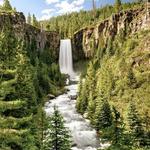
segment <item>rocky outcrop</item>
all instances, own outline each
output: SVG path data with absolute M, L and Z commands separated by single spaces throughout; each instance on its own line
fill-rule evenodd
M 125 36 L 128 35 L 133 34 L 143 29 L 150 29 L 150 17 L 147 13 L 147 10 L 143 8 L 139 9 L 133 10 L 124 11 L 126 12 L 121 12 L 118 14 L 114 14 L 109 18 L 99 23 L 94 27 L 87 27 L 82 29 L 74 34 L 73 41 L 73 47 L 77 54 L 80 53 L 81 53 L 83 58 L 83 52 L 85 57 L 89 58 L 93 56 L 94 50 L 95 50 L 101 47 L 101 46 L 106 47 L 109 40 L 109 39 L 113 40 L 117 34 L 123 33 Z
M 81 30 L 77 32 L 72 40 L 72 46 L 73 60 L 76 61 L 83 60 L 81 59 L 85 58 L 85 55 L 82 47 L 83 39 L 83 30 Z
M 11 24 L 12 30 L 14 30 L 14 32 L 19 39 L 24 39 L 24 40 L 29 42 L 30 43 L 33 41 L 35 41 L 37 49 L 38 50 L 42 51 L 45 48 L 47 48 L 51 50 L 56 57 L 56 59 L 58 59 L 59 51 L 59 45 L 60 37 L 58 33 L 54 32 L 48 32 L 34 27 L 26 23 L 25 16 L 24 17 L 23 13 L 16 13 L 12 12 L 12 13 L 1 12 L 0 15 L 0 28 L 1 32 L 8 24 Z

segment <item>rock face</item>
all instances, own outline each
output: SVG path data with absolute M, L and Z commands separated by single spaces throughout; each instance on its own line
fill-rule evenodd
M 74 34 L 73 41 L 74 54 L 75 53 L 77 54 L 75 55 L 82 54 L 78 56 L 78 58 L 83 57 L 89 58 L 93 56 L 94 50 L 95 50 L 99 48 L 103 45 L 103 47 L 107 46 L 107 41 L 108 43 L 109 39 L 113 40 L 117 34 L 123 32 L 124 35 L 128 35 L 133 34 L 140 30 L 145 29 L 150 29 L 150 15 L 147 15 L 147 10 L 143 8 L 139 9 L 133 10 L 124 11 L 126 12 L 121 12 L 118 14 L 114 14 L 109 18 L 99 23 L 94 27 L 90 27 L 84 28 Z
M 25 15 L 24 17 L 23 13 L 8 13 L 4 12 L 3 14 L 1 11 L 0 16 L 0 31 L 2 31 L 4 27 L 8 24 L 14 25 L 12 26 L 12 30 L 14 30 L 14 32 L 19 39 L 24 39 L 30 43 L 34 40 L 36 44 L 37 50 L 43 51 L 42 50 L 45 48 L 47 48 L 53 51 L 54 51 L 54 57 L 55 55 L 57 60 L 58 59 L 59 51 L 59 45 L 60 37 L 58 33 L 54 32 L 48 32 L 34 27 L 28 24 L 26 24 Z
M 85 58 L 85 56 L 82 45 L 83 41 L 83 30 L 79 30 L 81 31 L 78 31 L 75 35 L 72 40 L 72 46 L 73 60 L 76 61 L 83 60 L 81 59 Z
M 142 8 L 140 9 L 134 10 L 130 10 L 123 12 L 118 13 L 120 14 L 114 14 L 109 18 L 103 21 L 98 23 L 93 27 L 87 27 L 80 30 L 75 33 L 73 39 L 72 37 L 73 56 L 73 60 L 76 61 L 82 60 L 85 58 L 89 58 L 93 56 L 95 50 L 99 48 L 103 45 L 103 47 L 107 46 L 107 44 L 110 38 L 111 40 L 116 37 L 115 36 L 121 32 L 125 34 L 133 34 L 140 30 L 145 29 L 149 29 L 150 27 L 150 14 L 146 9 Z M 42 51 L 45 47 L 49 49 L 53 52 L 53 56 L 55 56 L 56 60 L 58 60 L 59 54 L 60 37 L 58 33 L 56 32 L 48 32 L 34 27 L 26 23 L 23 13 L 9 13 L 1 12 L 0 15 L 0 31 L 2 31 L 6 24 L 11 24 L 13 25 L 13 29 L 11 29 L 15 31 L 16 36 L 27 41 L 31 43 L 34 40 L 36 44 L 38 50 Z

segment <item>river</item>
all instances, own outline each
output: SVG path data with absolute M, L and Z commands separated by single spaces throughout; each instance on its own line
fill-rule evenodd
M 108 145 L 104 145 L 98 143 L 101 141 L 99 141 L 95 130 L 90 126 L 90 122 L 77 112 L 76 109 L 75 104 L 76 106 L 76 99 L 72 99 L 74 97 L 76 97 L 77 93 L 77 89 L 78 85 L 77 84 L 73 84 L 65 87 L 68 89 L 68 92 L 61 95 L 53 99 L 46 103 L 45 108 L 47 115 L 49 115 L 53 113 L 53 106 L 56 105 L 64 118 L 65 122 L 65 126 L 69 128 L 70 129 L 73 143 L 72 144 L 72 150 L 97 150 L 98 146 L 99 147 L 103 148 Z M 72 98 L 70 98 L 71 96 Z

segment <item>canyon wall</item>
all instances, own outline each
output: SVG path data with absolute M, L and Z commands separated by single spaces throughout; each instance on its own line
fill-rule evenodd
M 85 58 L 91 58 L 96 50 L 102 46 L 103 44 L 103 47 L 107 47 L 107 44 L 110 39 L 112 40 L 116 37 L 115 36 L 122 32 L 124 35 L 128 35 L 133 34 L 143 29 L 150 29 L 150 16 L 146 9 L 142 8 L 141 9 L 131 10 L 126 11 L 118 13 L 119 14 L 113 14 L 112 16 L 105 20 L 96 24 L 95 26 L 91 27 L 87 27 L 80 30 L 75 33 L 72 39 L 73 55 L 73 60 L 76 61 L 82 60 Z M 54 56 L 58 61 L 59 53 L 60 37 L 58 33 L 56 32 L 51 32 L 45 31 L 41 29 L 36 28 L 26 23 L 25 17 L 24 17 L 23 13 L 17 13 L 19 12 L 13 13 L 9 13 L 1 12 L 0 15 L 0 30 L 2 31 L 4 27 L 8 24 L 12 24 L 13 25 L 13 29 L 11 30 L 14 30 L 17 37 L 21 39 L 25 39 L 25 41 L 31 42 L 34 40 L 36 44 L 37 50 L 41 51 L 46 48 L 50 49 L 53 54 L 51 55 Z
M 131 10 L 126 11 L 118 13 L 119 14 L 114 14 L 109 18 L 103 21 L 98 23 L 93 27 L 87 27 L 82 29 L 74 34 L 73 41 L 74 55 L 78 56 L 79 59 L 84 58 L 89 58 L 93 56 L 95 50 L 99 48 L 103 45 L 103 47 L 107 47 L 107 44 L 110 38 L 112 40 L 114 39 L 116 35 L 120 34 L 121 32 L 125 35 L 124 36 L 128 35 L 128 36 L 137 32 L 144 29 L 145 30 L 150 29 L 150 16 L 146 9 L 142 8 L 141 9 Z
M 1 31 L 9 25 L 7 24 L 11 24 L 12 25 L 12 29 L 18 38 L 26 41 L 30 43 L 30 45 L 32 41 L 34 41 L 37 48 L 37 50 L 41 51 L 46 48 L 50 49 L 53 53 L 56 58 L 57 59 L 58 59 L 59 51 L 59 47 L 60 37 L 58 33 L 54 32 L 48 32 L 41 29 L 39 29 L 30 25 L 26 23 L 25 17 L 23 14 L 23 13 L 14 12 L 10 13 L 2 12 L 0 14 L 0 31 Z

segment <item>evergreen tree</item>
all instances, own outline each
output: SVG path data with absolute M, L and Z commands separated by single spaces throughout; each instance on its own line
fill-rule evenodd
M 93 62 L 90 62 L 87 70 L 86 81 L 87 82 L 89 86 L 88 85 L 87 93 L 92 92 L 93 95 L 95 87 L 96 82 L 96 78 L 95 77 L 96 73 L 95 68 Z
M 87 110 L 89 119 L 93 122 L 94 115 L 93 115 L 95 112 L 95 106 L 96 108 L 95 104 L 96 106 L 95 101 L 95 99 L 94 101 L 91 91 L 90 94 L 88 102 L 88 106 Z
M 17 10 L 15 6 L 13 9 L 14 12 L 17 12 Z
M 115 0 L 115 5 L 116 13 L 119 13 L 121 10 L 121 4 L 122 6 L 121 1 L 122 0 Z
M 109 103 L 108 102 L 103 96 L 98 96 L 100 97 L 97 97 L 96 109 L 94 119 L 95 119 L 94 122 L 95 127 L 97 131 L 111 126 L 112 124 L 112 114 Z
M 70 137 L 68 129 L 64 126 L 64 122 L 63 118 L 58 110 L 58 109 L 55 105 L 54 108 L 54 112 L 48 119 L 48 125 L 49 123 L 47 131 L 45 133 L 44 146 L 44 150 L 71 150 L 71 144 Z
M 145 111 L 143 121 L 144 130 L 145 132 L 144 145 L 146 145 L 150 146 L 150 118 L 148 114 L 148 111 L 149 110 Z
M 33 120 L 32 115 L 35 111 L 34 112 L 36 106 L 35 101 L 33 82 L 31 82 L 32 74 L 33 70 L 31 70 L 30 65 L 26 62 L 27 56 L 23 52 L 23 45 L 15 38 L 14 34 L 11 30 L 11 28 L 6 28 L 2 34 L 1 32 L 0 39 L 0 133 L 0 149 L 4 149 L 8 147 L 13 150 L 19 149 L 19 150 L 23 149 L 25 150 L 33 148 L 36 149 L 34 137 L 35 132 L 31 132 L 32 122 Z
M 129 68 L 129 70 L 127 76 L 127 85 L 131 88 L 136 88 L 137 86 L 137 81 L 132 68 Z
M 107 42 L 107 47 L 106 52 L 108 56 L 110 56 L 114 55 L 113 45 L 113 41 L 112 38 L 109 38 Z
M 83 83 L 82 85 L 83 82 L 81 76 L 80 79 L 78 86 L 79 84 L 78 89 L 78 95 L 76 104 L 76 108 L 78 112 L 80 112 L 81 106 L 81 97 L 82 89 Z
M 88 103 L 88 98 L 87 87 L 88 85 L 86 81 L 82 81 L 82 85 L 81 92 L 80 96 L 78 96 L 77 101 L 77 106 L 76 104 L 77 110 L 78 112 L 82 114 L 84 114 L 87 109 Z
M 31 15 L 32 14 L 28 13 L 27 22 L 29 24 L 31 24 Z
M 38 27 L 39 27 L 39 23 L 36 18 L 34 14 L 33 14 L 32 18 L 32 22 L 31 22 L 33 26 Z
M 9 1 L 10 0 L 4 0 L 4 2 L 2 8 L 4 11 L 12 11 L 13 10 L 11 5 Z
M 140 146 L 141 145 L 143 141 L 143 137 L 144 133 L 143 134 L 143 129 L 141 121 L 139 117 L 139 115 L 134 104 L 132 103 L 134 102 L 130 102 L 128 109 L 127 119 L 128 121 L 128 125 L 129 127 L 132 140 L 133 143 L 131 143 L 137 146 Z
M 4 70 L 2 75 L 1 73 L 1 77 L 9 76 L 12 78 L 6 78 L 8 79 L 2 78 L 0 79 L 4 80 L 0 82 L 0 120 L 0 149 L 5 146 L 9 146 L 10 142 L 11 144 L 10 148 L 15 147 L 21 147 L 19 146 L 21 143 L 21 135 L 25 134 L 25 130 L 21 130 L 19 127 L 25 123 L 25 121 L 28 121 L 24 118 L 17 118 L 14 116 L 12 116 L 8 115 L 8 111 L 12 110 L 14 111 L 25 106 L 25 101 L 24 101 L 17 99 L 9 99 L 10 95 L 14 94 L 15 90 L 15 88 L 14 84 L 16 84 L 16 80 L 14 76 L 14 75 L 16 72 L 16 70 L 5 70 L 5 73 Z
M 95 94 L 96 79 L 96 74 L 95 67 L 93 62 L 91 62 L 90 61 L 89 66 L 87 70 L 87 73 L 85 81 L 85 85 L 87 85 L 83 87 L 83 91 L 82 91 L 83 93 L 81 94 L 86 93 L 86 95 L 85 97 L 82 95 L 83 98 L 81 99 L 83 99 L 85 103 L 84 104 L 85 109 L 83 110 L 86 111 L 86 109 L 89 115 L 89 118 L 93 119 L 91 118 L 91 113 L 95 111 L 95 104 L 96 106 L 95 98 L 96 92 Z
M 123 132 L 124 128 L 122 119 L 119 111 L 113 106 L 112 108 L 113 116 L 113 144 L 116 144 L 120 142 L 123 137 Z

